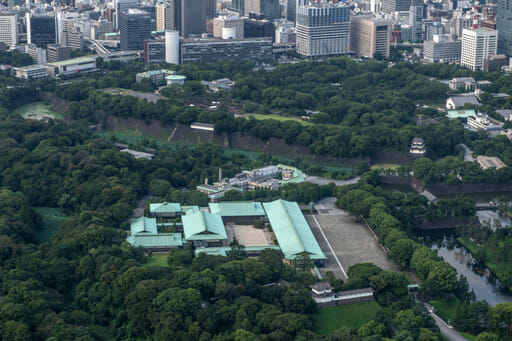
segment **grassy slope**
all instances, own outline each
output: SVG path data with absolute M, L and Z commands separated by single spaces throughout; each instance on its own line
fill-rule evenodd
M 266 115 L 262 114 L 252 114 L 251 116 L 258 120 L 273 119 L 283 122 L 283 121 L 287 121 L 292 120 L 290 121 L 295 121 L 303 125 L 308 125 L 312 123 L 296 118 L 289 117 L 275 114 L 270 114 Z
M 322 309 L 313 314 L 313 320 L 316 332 L 323 335 L 329 334 L 341 327 L 346 327 L 350 329 L 358 328 L 373 319 L 373 318 L 380 307 L 374 300 L 370 302 L 358 303 L 333 307 Z
M 154 253 L 147 263 L 146 262 L 143 266 L 147 267 L 148 266 L 160 266 L 164 267 L 168 266 L 167 257 L 167 253 Z
M 41 219 L 41 228 L 38 232 L 37 237 L 39 243 L 46 242 L 50 240 L 53 235 L 60 231 L 61 226 L 62 222 L 70 217 L 57 208 L 45 207 L 34 207 L 34 210 L 40 215 Z
M 438 314 L 444 321 L 448 322 L 448 320 L 453 321 L 457 307 L 461 304 L 459 299 L 458 298 L 454 298 L 454 299 L 447 301 L 434 300 L 429 302 L 436 308 Z

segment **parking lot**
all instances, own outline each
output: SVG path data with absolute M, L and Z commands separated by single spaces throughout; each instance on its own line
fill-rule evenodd
M 335 208 L 333 201 L 329 202 L 324 201 L 319 208 L 317 204 L 317 209 L 321 214 L 313 216 L 310 215 L 306 216 L 308 222 L 317 240 L 328 259 L 325 264 L 325 267 L 319 269 L 323 276 L 328 270 L 332 271 L 336 277 L 346 279 L 343 272 L 347 272 L 349 267 L 355 264 L 362 263 L 371 262 L 385 270 L 389 270 L 398 271 L 398 267 L 389 260 L 378 242 L 364 224 L 355 221 L 355 218 L 350 216 L 342 210 Z

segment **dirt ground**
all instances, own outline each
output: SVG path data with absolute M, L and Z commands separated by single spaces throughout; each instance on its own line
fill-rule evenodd
M 228 242 L 231 243 L 235 238 L 239 244 L 246 246 L 262 246 L 273 245 L 270 238 L 269 232 L 263 229 L 258 229 L 251 225 L 241 225 L 227 224 L 226 229 L 228 236 Z

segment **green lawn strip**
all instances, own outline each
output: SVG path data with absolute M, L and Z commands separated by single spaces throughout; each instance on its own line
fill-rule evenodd
M 160 266 L 165 267 L 169 266 L 168 264 L 167 257 L 167 253 L 153 253 L 148 262 L 142 265 L 145 267 L 152 266 Z
M 471 334 L 463 332 L 460 332 L 458 333 L 469 341 L 475 341 L 477 338 L 478 337 Z
M 384 164 L 376 164 L 371 166 L 372 171 L 373 170 L 378 169 L 389 169 L 394 170 L 399 168 L 400 166 L 400 164 L 388 164 L 382 163 Z
M 436 310 L 438 315 L 446 322 L 451 324 L 453 321 L 457 307 L 461 304 L 459 299 L 458 298 L 454 298 L 452 299 L 447 301 L 437 300 L 430 301 L 430 303 L 434 306 Z
M 39 243 L 48 242 L 51 238 L 51 237 L 60 231 L 61 225 L 69 216 L 67 215 L 58 208 L 46 207 L 34 207 L 34 210 L 40 215 L 41 221 L 40 229 L 37 233 L 37 238 Z
M 313 314 L 313 320 L 315 331 L 319 334 L 325 335 L 330 334 L 341 327 L 346 327 L 350 329 L 355 329 L 360 327 L 373 319 L 377 311 L 382 308 L 374 301 L 367 302 L 344 305 L 322 309 Z
M 260 120 L 273 119 L 281 122 L 288 121 L 295 121 L 303 125 L 308 125 L 312 124 L 308 122 L 300 119 L 274 114 L 267 114 L 269 115 L 261 114 L 253 114 L 249 116 L 246 117 L 253 117 L 258 120 Z
M 459 238 L 456 239 L 467 249 L 471 252 L 471 254 L 475 255 L 479 249 L 483 248 L 486 253 L 486 260 L 484 264 L 499 280 L 503 273 L 508 273 L 510 270 L 510 264 L 505 262 L 506 263 L 496 263 L 489 261 L 489 250 L 484 246 L 479 246 L 475 243 L 467 239 Z M 507 289 L 512 290 L 510 287 Z

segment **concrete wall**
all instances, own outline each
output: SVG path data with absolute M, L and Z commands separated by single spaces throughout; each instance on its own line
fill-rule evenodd
M 413 226 L 414 229 L 421 230 L 427 230 L 444 229 L 455 228 L 459 226 L 470 225 L 480 225 L 478 217 L 468 217 L 464 218 L 455 218 L 441 219 L 437 219 L 430 221 L 424 221 L 421 225 L 417 226 Z
M 382 184 L 399 185 L 403 185 L 410 186 L 410 187 L 418 192 L 421 192 L 425 190 L 425 184 L 420 180 L 416 179 L 413 177 L 390 176 L 389 176 L 378 176 L 377 181 Z
M 507 192 L 512 191 L 512 182 L 507 183 L 495 184 L 482 183 L 474 184 L 459 184 L 455 185 L 441 184 L 436 184 L 428 185 L 427 188 L 429 191 L 436 195 L 456 194 L 465 193 L 478 193 L 501 192 Z
M 371 296 L 359 297 L 351 299 L 344 300 L 340 300 L 327 302 L 317 303 L 317 307 L 321 309 L 331 307 L 348 304 L 359 303 L 365 302 L 374 301 L 374 297 L 372 294 Z

